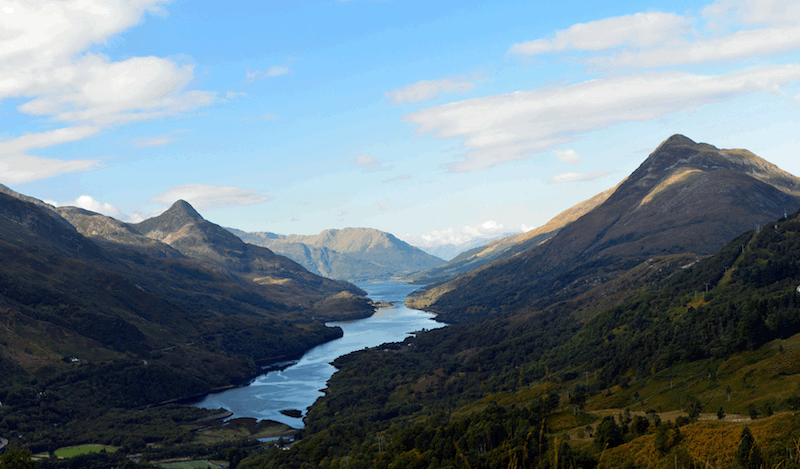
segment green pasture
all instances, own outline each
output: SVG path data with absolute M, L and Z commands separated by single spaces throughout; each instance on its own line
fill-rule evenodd
M 103 450 L 110 452 L 115 451 L 117 447 L 94 444 L 90 445 L 84 445 L 57 449 L 54 453 L 58 458 L 69 458 L 81 455 L 100 452 Z

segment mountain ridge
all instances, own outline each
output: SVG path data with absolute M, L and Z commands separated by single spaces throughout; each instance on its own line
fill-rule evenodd
M 331 278 L 356 282 L 384 281 L 393 279 L 443 263 L 444 261 L 404 242 L 390 233 L 371 228 L 357 228 L 350 227 L 341 229 L 327 229 L 316 235 L 281 235 L 265 232 L 245 233 L 239 230 L 232 231 L 247 242 L 268 248 L 291 258 L 313 272 Z
M 664 141 L 604 202 L 565 227 L 544 244 L 519 250 L 510 257 L 487 264 L 407 300 L 410 306 L 438 313 L 451 321 L 503 312 L 541 309 L 610 281 L 650 257 L 687 253 L 709 255 L 743 231 L 800 207 L 800 179 L 786 173 L 744 150 L 720 150 L 708 144 L 698 144 L 683 136 L 675 135 Z M 774 181 L 780 189 L 769 184 Z

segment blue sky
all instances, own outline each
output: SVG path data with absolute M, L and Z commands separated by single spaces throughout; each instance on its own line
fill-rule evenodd
M 721 148 L 746 148 L 791 173 L 800 176 L 800 2 L 723 0 L 716 2 L 581 2 L 354 0 L 255 2 L 77 0 L 0 1 L 0 184 L 58 205 L 76 205 L 132 222 L 158 214 L 180 197 L 191 202 L 209 221 L 249 231 L 307 234 L 351 226 L 378 228 L 423 246 L 520 231 L 542 225 L 559 212 L 614 185 L 635 169 L 660 142 L 676 132 Z

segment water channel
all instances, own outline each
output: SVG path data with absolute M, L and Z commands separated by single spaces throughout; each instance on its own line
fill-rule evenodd
M 378 310 L 373 316 L 361 320 L 328 323 L 328 325 L 341 327 L 344 333 L 343 337 L 311 349 L 297 362 L 282 370 L 269 372 L 256 378 L 249 385 L 209 395 L 194 405 L 198 407 L 213 409 L 223 408 L 233 413 L 232 418 L 249 417 L 261 420 L 267 419 L 284 423 L 294 428 L 304 427 L 302 417 L 295 418 L 282 414 L 281 410 L 301 410 L 304 416 L 308 408 L 322 395 L 327 382 L 336 370 L 330 363 L 338 357 L 354 351 L 377 346 L 385 343 L 402 341 L 412 333 L 420 330 L 444 327 L 444 323 L 436 322 L 433 315 L 425 312 L 406 308 L 403 303 L 406 297 L 419 287 L 399 282 L 382 282 L 359 285 L 373 301 L 394 302 L 392 307 Z

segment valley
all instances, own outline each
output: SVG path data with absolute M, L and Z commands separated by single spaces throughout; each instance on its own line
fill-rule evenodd
M 721 149 L 675 134 L 656 147 L 635 171 L 617 185 L 563 212 L 542 227 L 493 241 L 444 262 L 376 229 L 341 229 L 306 237 L 224 228 L 207 220 L 182 199 L 161 214 L 137 223 L 126 223 L 83 209 L 53 206 L 3 187 L 0 202 L 0 435 L 9 440 L 7 453 L 42 467 L 149 467 L 178 459 L 225 462 L 230 468 L 321 468 L 490 467 L 579 468 L 800 467 L 796 442 L 800 441 L 800 230 L 800 180 L 745 150 Z M 60 460 L 54 452 L 61 447 L 102 444 L 109 450 Z M 276 363 L 279 369 L 263 375 L 261 370 Z M 346 280 L 382 281 L 356 285 Z

